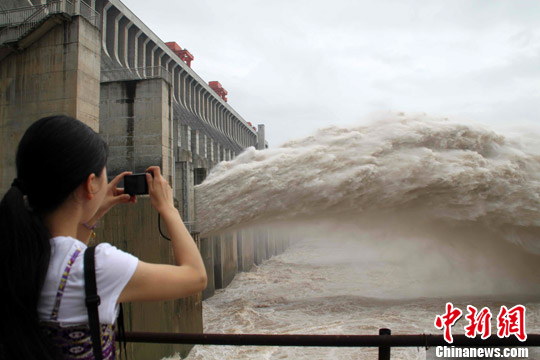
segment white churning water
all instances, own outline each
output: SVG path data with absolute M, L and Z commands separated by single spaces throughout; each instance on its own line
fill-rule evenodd
M 531 136 L 509 137 L 481 127 L 421 116 L 392 115 L 367 125 L 349 128 L 331 127 L 319 130 L 313 136 L 288 142 L 280 148 L 261 151 L 250 148 L 231 161 L 220 163 L 197 189 L 197 205 L 200 228 L 203 233 L 246 222 L 277 219 L 349 218 L 353 221 L 364 218 L 369 214 L 394 214 L 404 211 L 424 220 L 449 220 L 472 221 L 503 233 L 508 240 L 521 243 L 531 251 L 540 253 L 540 240 L 536 237 L 540 219 L 540 140 Z
M 501 305 L 512 306 L 519 303 L 527 306 L 527 332 L 540 332 L 540 140 L 531 130 L 493 131 L 486 127 L 420 115 L 386 114 L 365 125 L 348 128 L 334 126 L 319 130 L 313 136 L 288 142 L 280 148 L 261 151 L 250 148 L 233 160 L 219 164 L 196 190 L 199 227 L 207 235 L 224 229 L 263 225 L 288 232 L 294 241 L 286 252 L 245 273 L 238 274 L 230 286 L 203 303 L 205 332 L 248 333 L 376 334 L 379 328 L 388 327 L 395 333 L 443 333 L 433 326 L 434 316 L 444 312 L 444 303 L 452 301 L 466 312 L 466 304 L 490 308 L 495 318 Z M 315 359 L 338 358 L 372 359 L 377 351 L 361 349 L 217 347 L 197 346 L 190 355 L 190 359 L 253 359 L 268 358 Z M 426 352 L 415 349 L 392 349 L 393 359 L 424 359 Z M 463 334 L 463 318 L 453 330 Z

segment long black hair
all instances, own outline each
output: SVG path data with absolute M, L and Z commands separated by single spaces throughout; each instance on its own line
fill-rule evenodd
M 53 116 L 39 119 L 27 129 L 18 146 L 16 157 L 16 166 L 17 178 L 0 203 L 0 285 L 2 289 L 2 306 L 0 306 L 1 337 L 0 358 L 13 359 L 54 359 L 53 348 L 40 331 L 37 307 L 40 294 L 47 271 L 51 252 L 50 243 L 51 234 L 43 222 L 44 216 L 58 208 L 78 186 L 84 182 L 91 173 L 100 176 L 107 162 L 108 148 L 103 139 L 91 128 L 78 120 L 65 116 Z

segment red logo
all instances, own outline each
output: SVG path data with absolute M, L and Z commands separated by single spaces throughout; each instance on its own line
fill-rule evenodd
M 471 305 L 468 305 L 467 308 L 469 312 L 466 318 L 469 322 L 469 325 L 465 326 L 465 335 L 470 338 L 474 338 L 478 334 L 482 334 L 481 338 L 485 339 L 491 336 L 491 322 L 492 315 L 490 310 L 485 306 L 479 313 L 477 308 Z
M 525 314 L 526 310 L 524 306 L 520 305 L 517 305 L 508 310 L 506 306 L 502 305 L 497 319 L 498 323 L 497 327 L 498 329 L 497 335 L 501 338 L 508 337 L 513 334 L 521 341 L 525 341 L 527 337 L 525 330 Z
M 525 341 L 527 337 L 525 329 L 525 316 L 526 310 L 523 305 L 517 305 L 509 309 L 505 306 L 501 306 L 500 311 L 497 317 L 497 336 L 501 338 L 509 337 L 510 335 L 514 335 L 521 341 Z M 473 338 L 480 334 L 482 339 L 486 339 L 491 336 L 491 324 L 492 314 L 489 308 L 485 307 L 479 311 L 475 306 L 467 305 L 468 314 L 464 317 L 468 320 L 468 324 L 464 328 L 466 337 Z M 444 329 L 444 338 L 446 342 L 453 343 L 453 339 L 451 329 L 461 317 L 463 313 L 461 309 L 455 307 L 450 302 L 446 304 L 446 310 L 445 314 L 435 316 L 434 326 L 439 329 Z
M 451 331 L 451 327 L 457 322 L 462 315 L 462 311 L 458 308 L 454 308 L 452 303 L 446 303 L 446 313 L 443 315 L 437 315 L 434 322 L 435 327 L 439 329 L 444 329 L 444 336 L 445 340 L 449 343 L 453 342 Z

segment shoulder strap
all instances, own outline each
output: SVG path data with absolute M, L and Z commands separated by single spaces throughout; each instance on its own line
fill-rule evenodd
M 100 298 L 97 293 L 97 289 L 95 273 L 95 260 L 94 255 L 96 246 L 92 246 L 87 248 L 84 255 L 84 267 L 85 289 L 86 297 L 85 301 L 88 314 L 90 331 L 94 356 L 96 360 L 102 360 L 103 356 L 102 354 L 101 333 L 99 320 L 98 307 L 100 303 Z

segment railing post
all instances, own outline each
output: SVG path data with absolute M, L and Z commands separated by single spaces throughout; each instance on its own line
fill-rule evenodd
M 379 348 L 379 352 L 378 359 L 381 360 L 390 360 L 390 352 L 391 348 L 388 346 L 382 346 L 380 347 Z M 381 328 L 383 329 L 379 329 L 379 335 L 391 335 L 391 330 L 386 328 Z

